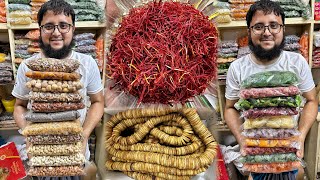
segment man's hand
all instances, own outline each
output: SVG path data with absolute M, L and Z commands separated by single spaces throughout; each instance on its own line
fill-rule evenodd
M 303 137 L 299 137 L 298 141 L 300 144 L 300 148 L 296 153 L 297 157 L 302 159 L 304 156 L 304 145 L 305 139 Z

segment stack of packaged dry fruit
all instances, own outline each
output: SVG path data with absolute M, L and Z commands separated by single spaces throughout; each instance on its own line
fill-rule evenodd
M 28 67 L 31 71 L 26 72 L 26 76 L 32 79 L 25 84 L 31 91 L 29 94 L 29 111 L 25 114 L 25 118 L 28 122 L 28 126 L 23 129 L 22 135 L 27 136 L 27 142 L 29 145 L 26 152 L 31 156 L 29 162 L 30 167 L 28 174 L 32 176 L 74 176 L 83 174 L 83 167 L 85 159 L 82 150 L 82 133 L 83 129 L 79 120 L 80 116 L 78 109 L 84 108 L 83 98 L 78 91 L 82 88 L 80 81 L 80 74 L 76 72 L 80 64 L 77 60 L 67 59 L 69 60 L 62 60 L 43 58 L 38 59 L 33 59 L 26 62 Z
M 300 134 L 297 129 L 299 109 L 302 102 L 302 97 L 297 86 L 298 80 L 297 76 L 293 73 L 289 71 L 269 71 L 254 74 L 245 79 L 241 84 L 240 99 L 235 105 L 237 109 L 242 111 L 242 115 L 245 120 L 243 124 L 243 130 L 242 135 L 245 137 L 244 142 L 245 147 L 244 149 L 246 156 L 240 157 L 239 161 L 243 163 L 244 170 L 259 173 L 279 173 L 294 170 L 301 164 L 295 153 L 300 146 L 296 139 Z

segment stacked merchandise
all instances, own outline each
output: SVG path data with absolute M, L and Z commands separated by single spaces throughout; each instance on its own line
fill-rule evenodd
M 42 5 L 43 4 L 49 0 L 31 0 L 30 5 L 31 5 L 32 15 L 31 13 L 32 22 L 37 22 L 37 16 L 38 12 L 40 9 L 40 8 Z
M 26 76 L 32 79 L 25 84 L 31 91 L 29 95 L 30 105 L 31 110 L 25 115 L 25 119 L 31 123 L 23 130 L 22 134 L 27 137 L 27 141 L 30 145 L 26 151 L 31 155 L 29 162 L 30 167 L 28 174 L 32 176 L 75 176 L 83 174 L 84 156 L 82 150 L 82 128 L 79 120 L 80 116 L 78 109 L 85 108 L 82 101 L 83 97 L 78 92 L 82 87 L 79 80 L 81 75 L 76 72 L 80 64 L 77 60 L 70 59 L 63 61 L 55 59 L 40 58 L 28 61 L 26 64 L 31 71 L 27 72 Z
M 256 1 L 254 0 L 229 0 L 230 5 L 231 9 L 231 14 L 232 20 L 245 20 L 247 12 L 252 4 Z
M 301 17 L 305 18 L 303 19 L 307 19 L 311 18 L 311 7 L 309 3 L 309 0 L 272 0 L 278 2 L 283 10 L 286 18 Z
M 5 4 L 5 0 L 0 0 L 0 23 L 6 23 L 7 22 L 6 19 L 6 11 Z
M 313 34 L 313 46 L 314 44 L 312 59 L 312 66 L 313 68 L 317 68 L 320 67 L 320 33 L 319 31 L 315 31 Z
M 300 53 L 300 50 L 301 46 L 299 42 L 300 41 L 300 37 L 299 37 L 295 35 L 288 35 L 283 39 L 285 39 L 285 43 L 284 50 L 289 51 Z
M 215 22 L 220 23 L 226 23 L 231 22 L 231 13 L 229 3 L 227 2 L 213 1 L 205 6 L 202 11 L 201 9 L 198 10 L 201 10 L 203 14 L 209 17 L 209 21 L 210 20 L 214 19 Z M 201 5 L 200 3 L 199 7 Z M 195 7 L 197 8 L 196 5 Z
M 238 51 L 237 58 L 239 58 L 251 53 L 251 51 L 248 45 L 248 36 L 242 36 L 244 37 L 239 37 L 238 40 L 239 49 Z
M 218 79 L 221 80 L 225 80 L 226 78 L 226 74 L 231 63 L 232 62 L 237 58 L 238 50 L 238 45 L 236 41 L 222 41 L 219 43 L 218 52 L 218 60 L 217 58 L 218 66 Z
M 299 147 L 297 137 L 300 133 L 297 129 L 298 110 L 302 100 L 299 89 L 297 88 L 298 78 L 294 73 L 287 71 L 269 71 L 254 74 L 250 76 L 241 83 L 240 100 L 234 105 L 238 110 L 242 110 L 242 115 L 245 120 L 242 134 L 245 138 L 244 141 L 245 149 L 244 149 L 246 156 L 240 157 L 239 161 L 243 163 L 244 170 L 259 173 L 280 173 L 297 169 L 300 163 L 295 153 Z
M 9 10 L 9 20 L 10 24 L 15 25 L 28 25 L 32 23 L 31 16 L 31 6 L 29 5 L 30 1 L 31 0 L 9 0 L 8 8 Z
M 97 21 L 104 22 L 105 20 L 105 13 L 103 9 L 98 6 L 96 0 L 86 0 L 88 1 L 80 0 L 66 0 L 73 8 L 75 12 L 76 16 L 76 21 Z
M 12 64 L 8 62 L 5 61 L 0 63 L 0 83 L 9 83 L 13 81 Z M 4 57 L 6 55 L 1 53 L 0 58 L 6 58 Z
M 305 31 L 300 38 L 299 42 L 300 46 L 300 51 L 301 55 L 305 58 L 308 63 L 309 63 L 309 36 L 308 32 Z
M 95 34 L 91 33 L 78 33 L 80 34 L 76 34 L 74 37 L 75 44 L 74 51 L 89 55 L 90 56 L 94 59 L 97 59 L 97 50 L 96 43 L 97 43 L 95 39 L 94 40 Z M 99 65 L 98 60 L 96 60 L 96 61 Z
M 314 7 L 314 20 L 320 20 L 320 4 L 319 0 L 315 0 Z
M 28 58 L 41 51 L 39 47 L 39 42 L 40 32 L 37 28 L 36 30 L 31 30 L 27 32 L 29 33 L 23 34 L 15 34 L 15 64 L 19 65 L 22 61 Z
M 14 128 L 18 129 L 18 128 L 13 117 L 13 114 L 8 112 L 3 112 L 5 113 L 1 113 L 0 118 L 0 128 Z

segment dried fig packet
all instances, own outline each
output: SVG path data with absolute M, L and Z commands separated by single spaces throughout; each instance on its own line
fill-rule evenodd
M 76 103 L 56 102 L 51 103 L 43 102 L 34 102 L 32 103 L 32 107 L 31 109 L 36 112 L 57 112 L 66 111 L 82 109 L 85 107 L 84 103 L 80 102 Z
M 72 144 L 68 144 L 50 145 L 30 145 L 27 151 L 27 152 L 33 156 L 52 156 L 67 155 L 71 155 L 79 153 L 82 151 L 82 142 L 77 142 L 79 143 Z
M 70 59 L 65 59 L 63 60 L 51 58 L 40 58 L 38 59 L 32 59 L 26 62 L 26 64 L 31 70 L 36 71 L 40 71 L 59 72 L 64 72 L 69 73 L 73 72 L 77 69 L 79 68 L 80 64 L 78 60 Z
M 68 111 L 52 113 L 38 113 L 30 111 L 29 111 L 25 114 L 25 118 L 27 121 L 36 122 L 45 122 L 62 121 L 68 121 L 77 119 L 80 117 L 80 113 L 77 111 Z
M 31 176 L 56 176 L 54 177 L 61 176 L 79 176 L 84 175 L 84 170 L 82 166 L 62 166 L 58 167 L 31 167 L 28 172 L 28 175 Z
M 83 86 L 81 82 L 79 81 L 66 81 L 52 80 L 48 80 L 32 79 L 26 83 L 26 87 L 35 92 L 59 92 L 70 93 L 75 92 L 82 88 Z
M 62 93 L 38 92 L 30 92 L 29 95 L 29 99 L 32 100 L 40 102 L 81 102 L 83 98 L 81 94 L 77 93 Z
M 34 156 L 30 158 L 29 165 L 32 166 L 63 166 L 76 165 L 80 165 L 84 164 L 85 160 L 83 153 L 78 153 L 74 155 L 64 156 Z
M 30 143 L 35 144 L 69 144 L 76 143 L 83 140 L 83 136 L 80 134 L 71 134 L 65 135 L 59 134 L 61 135 L 32 135 L 27 137 L 27 141 Z

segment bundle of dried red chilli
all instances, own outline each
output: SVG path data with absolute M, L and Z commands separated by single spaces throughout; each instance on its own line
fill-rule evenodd
M 108 57 L 107 71 L 110 78 L 114 79 L 116 86 L 119 86 L 123 90 L 139 98 L 137 102 L 166 103 L 186 102 L 188 98 L 201 94 L 206 88 L 211 80 L 216 79 L 216 59 L 218 34 L 215 26 L 199 11 L 187 3 L 154 1 L 136 8 L 132 8 L 127 16 L 123 17 L 121 24 L 113 38 Z

